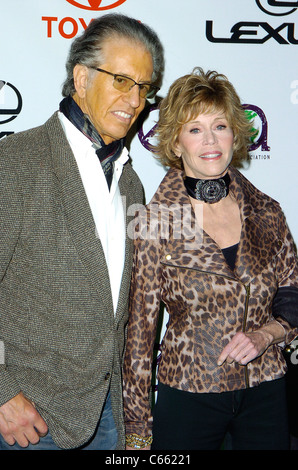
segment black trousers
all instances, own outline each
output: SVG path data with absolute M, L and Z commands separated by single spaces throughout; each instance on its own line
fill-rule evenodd
M 228 436 L 228 443 L 226 448 L 236 450 L 289 450 L 289 439 L 285 384 L 285 379 L 281 379 L 263 383 L 257 387 L 232 392 L 214 393 L 192 393 L 175 389 L 160 383 L 158 387 L 158 397 L 153 413 L 153 450 L 214 450 L 222 448 L 226 436 Z

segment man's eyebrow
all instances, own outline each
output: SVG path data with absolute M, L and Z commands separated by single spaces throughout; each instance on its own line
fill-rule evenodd
M 129 75 L 128 74 L 119 72 L 120 73 L 114 73 L 114 75 L 118 76 L 122 76 L 122 77 L 131 79 L 131 80 L 135 81 L 135 79 Z M 149 80 L 141 80 L 142 81 L 138 82 L 136 83 L 148 84 L 146 83 L 151 84 L 153 83 Z

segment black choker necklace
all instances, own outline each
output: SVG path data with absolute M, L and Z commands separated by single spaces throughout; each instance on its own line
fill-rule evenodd
M 227 172 L 223 177 L 217 179 L 203 180 L 190 177 L 186 176 L 184 180 L 185 186 L 187 191 L 190 196 L 198 200 L 203 201 L 210 204 L 215 203 L 224 198 L 229 194 L 229 188 L 230 178 Z

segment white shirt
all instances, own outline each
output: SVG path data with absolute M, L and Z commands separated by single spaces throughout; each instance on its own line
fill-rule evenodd
M 96 227 L 97 235 L 100 239 L 105 256 L 108 269 L 113 301 L 114 312 L 116 312 L 123 270 L 125 253 L 125 218 L 122 199 L 119 188 L 118 182 L 123 170 L 123 165 L 128 161 L 128 150 L 124 148 L 122 154 L 114 163 L 114 167 L 113 178 L 110 190 L 109 190 L 102 167 L 91 141 L 85 136 L 65 117 L 63 113 L 59 112 L 59 118 L 63 127 L 77 163 Z

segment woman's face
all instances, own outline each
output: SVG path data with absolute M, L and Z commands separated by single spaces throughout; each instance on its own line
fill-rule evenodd
M 210 114 L 200 114 L 195 119 L 184 124 L 178 137 L 178 142 L 175 148 L 177 156 L 181 156 L 183 163 L 186 176 L 202 179 L 213 179 L 224 175 L 232 159 L 234 135 L 232 130 L 224 114 L 218 112 Z

